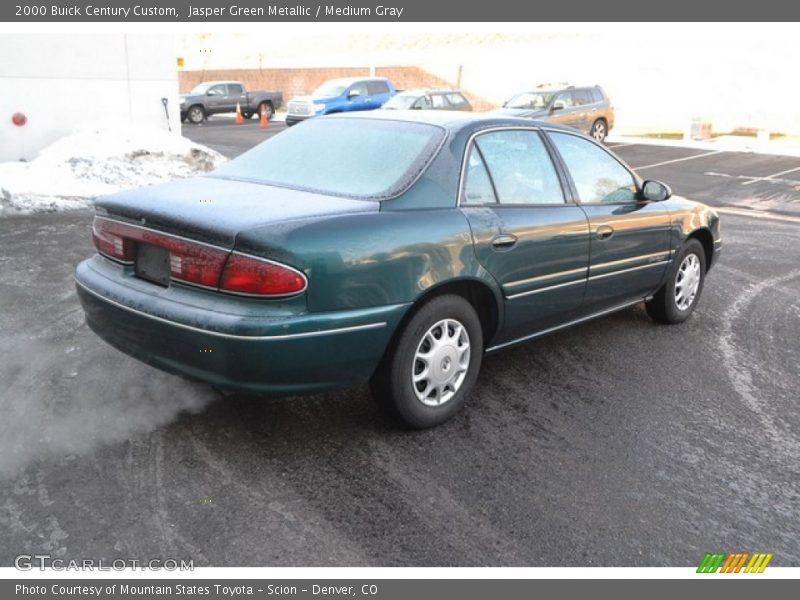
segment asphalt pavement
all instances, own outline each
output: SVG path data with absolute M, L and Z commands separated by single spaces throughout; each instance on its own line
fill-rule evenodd
M 9 566 L 18 554 L 48 554 L 62 558 L 192 558 L 197 566 L 696 566 L 706 552 L 774 551 L 773 565 L 800 566 L 800 425 L 798 367 L 800 357 L 800 223 L 723 215 L 724 255 L 709 276 L 697 312 L 682 326 L 655 325 L 640 306 L 488 357 L 470 402 L 451 422 L 430 431 L 407 431 L 382 417 L 363 388 L 299 398 L 222 397 L 209 388 L 152 369 L 108 347 L 87 329 L 71 283 L 75 264 L 91 253 L 90 212 L 79 212 L 0 218 L 0 539 L 0 565 Z M 244 149 L 236 136 L 249 136 L 247 145 L 279 129 L 260 130 L 255 121 L 239 127 L 212 124 L 196 128 L 191 136 L 232 155 Z M 631 165 L 671 161 L 665 150 L 619 148 Z M 702 171 L 712 156 L 646 169 L 659 178 L 677 165 Z M 699 190 L 699 181 L 676 168 L 670 181 L 676 191 Z M 768 175 L 791 167 L 776 161 L 757 172 Z

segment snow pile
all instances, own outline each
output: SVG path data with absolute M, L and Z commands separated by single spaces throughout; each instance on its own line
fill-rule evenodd
M 221 154 L 178 135 L 157 130 L 106 130 L 80 131 L 62 138 L 46 148 L 31 162 L 0 162 L 0 214 L 45 212 L 87 207 L 96 197 L 122 190 L 200 174 L 214 169 L 226 160 Z

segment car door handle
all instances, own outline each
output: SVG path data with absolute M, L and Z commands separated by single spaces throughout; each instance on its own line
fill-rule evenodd
M 498 250 L 506 250 L 511 249 L 515 245 L 517 241 L 517 237 L 513 235 L 509 234 L 502 234 L 495 237 L 491 242 L 493 247 Z
M 614 234 L 614 230 L 611 226 L 607 225 L 601 225 L 597 227 L 595 232 L 598 239 L 601 240 L 607 240 L 611 238 Z

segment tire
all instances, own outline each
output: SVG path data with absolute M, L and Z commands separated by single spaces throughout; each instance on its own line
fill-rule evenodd
M 192 123 L 196 125 L 200 124 L 206 119 L 206 115 L 205 111 L 203 107 L 199 105 L 194 105 L 188 109 L 187 114 L 187 119 Z
M 668 324 L 675 324 L 683 322 L 691 315 L 699 300 L 703 289 L 706 270 L 706 258 L 704 249 L 701 243 L 695 239 L 689 239 L 676 254 L 668 273 L 666 282 L 650 301 L 646 302 L 646 309 L 651 318 L 657 322 Z
M 608 132 L 608 128 L 607 124 L 605 120 L 601 118 L 594 121 L 590 130 L 589 134 L 597 141 L 602 143 L 606 139 Z
M 274 108 L 271 102 L 265 101 L 260 103 L 258 107 L 258 114 L 259 116 L 263 113 L 261 112 L 266 109 L 267 118 L 271 120 L 274 116 Z
M 464 404 L 477 379 L 483 355 L 482 327 L 475 310 L 467 300 L 458 295 L 442 295 L 429 300 L 416 311 L 396 338 L 370 382 L 373 398 L 384 411 L 411 427 L 420 429 L 436 426 L 450 419 Z M 439 344 L 445 338 L 445 343 Z

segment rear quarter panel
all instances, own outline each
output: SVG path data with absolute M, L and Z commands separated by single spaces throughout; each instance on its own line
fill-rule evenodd
M 443 283 L 457 279 L 480 280 L 492 288 L 497 298 L 501 297 L 494 281 L 477 262 L 467 221 L 460 211 L 451 208 L 381 212 L 347 215 L 316 220 L 299 221 L 247 231 L 238 236 L 236 247 L 241 251 L 266 257 L 289 264 L 304 271 L 309 279 L 307 298 L 309 312 L 328 311 L 408 303 L 412 303 L 427 291 Z

